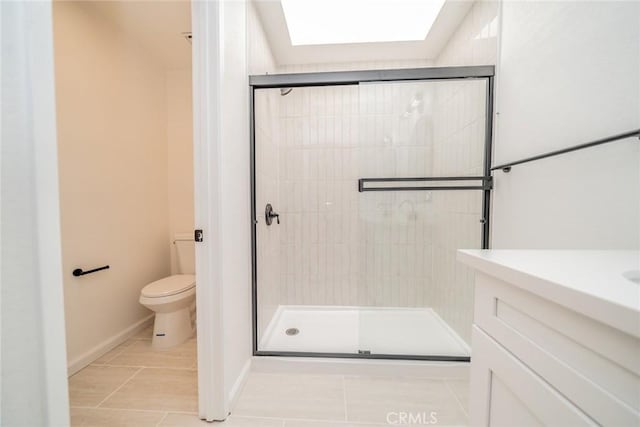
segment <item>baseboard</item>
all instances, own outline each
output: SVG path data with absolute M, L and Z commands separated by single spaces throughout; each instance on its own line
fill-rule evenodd
M 252 358 L 248 358 L 241 371 L 233 386 L 230 391 L 229 400 L 229 408 L 231 413 L 232 413 L 236 403 L 248 378 L 251 368 Z
M 153 313 L 115 335 L 109 338 L 91 349 L 75 359 L 69 362 L 68 367 L 68 376 L 71 376 L 102 356 L 142 330 L 152 324 L 154 315 Z

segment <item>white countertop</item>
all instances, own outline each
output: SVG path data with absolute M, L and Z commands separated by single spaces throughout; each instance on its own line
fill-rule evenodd
M 640 338 L 640 285 L 624 277 L 623 273 L 632 270 L 640 270 L 640 251 L 591 251 L 569 250 L 458 250 L 458 260 L 481 272 L 498 278 L 537 295 L 550 300 Z

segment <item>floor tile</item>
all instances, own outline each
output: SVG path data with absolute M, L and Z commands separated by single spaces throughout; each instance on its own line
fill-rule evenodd
M 114 427 L 155 427 L 165 416 L 165 412 L 137 411 L 94 408 L 71 408 L 70 412 L 71 420 L 71 426 Z
M 372 427 L 389 426 L 389 424 L 380 424 L 358 423 L 345 422 L 333 421 L 315 421 L 293 420 L 285 420 L 284 427 Z
M 126 347 L 117 355 L 108 361 L 108 365 L 119 366 L 162 367 L 195 369 L 196 351 L 196 339 L 191 339 L 175 347 L 164 350 L 152 349 L 150 340 L 134 340 L 130 345 Z
M 222 423 L 213 424 L 222 427 L 283 427 L 284 420 L 274 419 L 266 419 L 262 418 L 246 417 L 231 416 Z
M 134 339 L 140 339 L 151 340 L 153 335 L 153 322 L 152 324 L 139 332 L 132 337 Z
M 162 427 L 241 427 L 283 427 L 283 420 L 246 417 L 241 417 L 231 416 L 223 422 L 217 422 L 209 423 L 202 420 L 196 415 L 169 413 L 165 419 L 157 426 Z
M 197 372 L 192 370 L 176 369 L 144 368 L 115 393 L 113 393 L 100 407 L 127 409 L 177 411 L 178 412 L 197 412 Z
M 234 411 L 231 415 L 238 416 L 246 416 L 325 420 L 345 420 L 343 377 L 335 375 L 276 374 L 252 373 L 249 377 Z
M 390 423 L 397 422 L 403 414 L 414 415 L 424 424 L 429 420 L 433 411 L 439 425 L 463 425 L 467 423 L 466 415 L 453 394 L 442 380 L 401 378 L 345 377 L 347 420 L 354 422 Z
M 168 413 L 166 417 L 157 426 L 172 427 L 201 427 L 212 426 L 212 424 L 200 419 L 198 415 L 194 414 Z
M 134 340 L 128 340 L 106 353 L 91 363 L 95 365 L 100 364 L 106 364 L 122 352 L 124 349 L 133 344 Z
M 81 406 L 96 406 L 130 378 L 139 370 L 139 368 L 100 366 L 89 366 L 74 375 L 69 380 L 69 388 L 70 406 L 74 407 Z

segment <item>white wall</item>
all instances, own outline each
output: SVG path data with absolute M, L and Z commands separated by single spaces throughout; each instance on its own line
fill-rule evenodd
M 167 153 L 167 116 L 165 71 L 112 23 L 93 11 L 89 2 L 54 2 L 54 17 L 61 217 L 68 359 L 73 371 L 106 350 L 105 344 L 115 345 L 125 332 L 152 313 L 138 303 L 141 287 L 170 273 Z M 112 269 L 84 277 L 74 278 L 71 273 L 77 266 L 87 269 L 108 264 Z
M 186 233 L 191 237 L 194 229 L 194 182 L 193 159 L 193 128 L 191 67 L 183 69 L 166 70 L 166 128 L 168 169 L 167 173 L 168 183 L 169 235 L 171 251 L 171 273 L 176 274 L 180 272 L 178 267 L 178 251 L 188 251 L 190 257 L 193 251 L 193 244 L 186 242 L 173 244 L 176 233 Z M 190 273 L 194 270 L 181 272 Z
M 0 222 L 1 253 L 0 334 L 0 424 L 4 426 L 40 425 L 63 426 L 69 424 L 68 399 L 65 356 L 65 342 L 57 169 L 56 137 L 51 16 L 51 2 L 0 2 L 0 31 L 2 66 L 2 86 L 0 176 L 1 189 Z
M 495 65 L 497 53 L 497 41 L 499 21 L 498 12 L 499 1 L 483 0 L 475 1 L 464 19 L 439 54 L 435 61 L 436 66 Z
M 503 2 L 502 8 L 501 35 L 497 87 L 494 165 L 640 128 L 640 2 Z M 637 138 L 514 167 L 510 173 L 496 172 L 492 224 L 493 248 L 541 248 L 628 249 L 640 247 L 640 147 Z
M 249 144 L 248 77 L 247 1 L 225 1 L 221 2 L 196 2 L 192 4 L 192 15 L 194 42 L 194 84 L 200 89 L 194 93 L 194 164 L 196 192 L 195 226 L 204 230 L 204 241 L 196 246 L 196 267 L 198 294 L 198 349 L 210 357 L 198 359 L 199 417 L 209 420 L 224 420 L 239 394 L 250 367 L 252 355 L 251 276 L 251 238 Z
M 433 61 L 428 59 L 410 59 L 412 60 L 378 61 L 359 61 L 340 63 L 301 64 L 294 64 L 280 65 L 276 68 L 278 73 L 291 73 L 314 72 L 347 71 L 360 70 L 410 68 L 416 68 L 429 66 L 433 66 Z
M 243 1 L 225 1 L 222 6 L 223 37 L 222 42 L 221 110 L 220 151 L 219 176 L 220 206 L 215 214 L 219 216 L 221 255 L 223 298 L 222 304 L 224 329 L 225 389 L 226 395 L 233 399 L 252 356 L 251 289 L 250 179 L 249 156 L 248 108 L 247 23 L 247 3 Z
M 269 74 L 273 74 L 276 70 L 277 66 L 263 27 L 262 23 L 256 9 L 255 1 L 247 1 L 247 46 L 249 75 Z

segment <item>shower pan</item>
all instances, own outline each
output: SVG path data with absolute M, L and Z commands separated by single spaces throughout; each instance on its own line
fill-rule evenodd
M 472 272 L 455 261 L 457 248 L 488 248 L 491 178 L 490 173 L 493 66 L 455 67 L 250 76 L 253 288 L 253 341 L 254 355 L 408 359 L 458 361 L 469 361 L 473 295 Z

